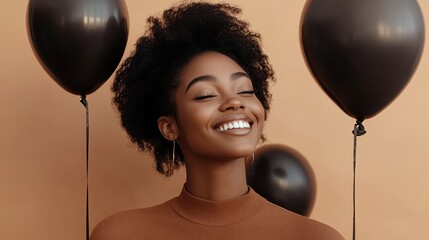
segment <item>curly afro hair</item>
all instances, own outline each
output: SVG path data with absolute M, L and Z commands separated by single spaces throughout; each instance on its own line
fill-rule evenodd
M 215 51 L 230 57 L 240 65 L 251 78 L 257 96 L 267 113 L 271 96 L 268 90 L 268 80 L 274 80 L 274 73 L 266 55 L 262 52 L 260 34 L 250 31 L 248 23 L 236 18 L 242 12 L 239 8 L 226 4 L 216 4 L 200 2 L 181 3 L 163 12 L 161 17 L 151 17 L 147 19 L 148 27 L 144 35 L 138 39 L 133 52 L 123 63 L 117 72 L 112 88 L 114 94 L 113 101 L 120 114 L 122 125 L 128 134 L 132 142 L 138 146 L 141 151 L 151 152 L 155 158 L 157 171 L 167 176 L 171 175 L 174 170 L 185 162 L 180 148 L 176 147 L 176 160 L 171 162 L 172 148 L 172 142 L 164 138 L 159 130 L 157 121 L 160 116 L 176 116 L 173 95 L 178 83 L 181 70 L 191 59 L 202 52 Z

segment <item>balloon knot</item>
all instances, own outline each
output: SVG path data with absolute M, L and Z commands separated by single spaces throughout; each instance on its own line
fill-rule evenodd
M 81 98 L 80 102 L 82 103 L 84 107 L 87 107 L 86 95 L 82 95 Z
M 356 127 L 357 125 L 357 129 L 355 126 L 356 132 L 357 131 L 356 135 L 359 136 L 361 136 L 367 133 L 366 132 L 364 125 L 361 123 L 364 121 L 357 120 L 355 125 Z M 352 133 L 355 134 L 355 130 L 353 130 Z

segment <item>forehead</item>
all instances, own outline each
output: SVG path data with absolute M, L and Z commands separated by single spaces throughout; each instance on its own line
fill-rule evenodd
M 181 73 L 180 81 L 180 85 L 186 85 L 193 79 L 200 76 L 207 75 L 212 75 L 220 78 L 225 77 L 229 77 L 232 73 L 239 72 L 244 72 L 244 71 L 239 64 L 229 57 L 220 53 L 211 51 L 202 53 L 194 57 L 186 64 Z

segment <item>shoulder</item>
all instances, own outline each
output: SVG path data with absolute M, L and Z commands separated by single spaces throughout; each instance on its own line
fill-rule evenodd
M 265 214 L 264 218 L 270 219 L 271 223 L 280 227 L 285 227 L 285 224 L 287 224 L 289 229 L 294 229 L 295 232 L 299 232 L 302 239 L 339 240 L 344 240 L 344 237 L 340 233 L 330 226 L 321 222 L 311 219 L 305 216 L 300 215 L 288 210 L 266 201 L 264 210 L 261 214 Z
M 129 210 L 116 213 L 106 218 L 99 223 L 97 225 L 92 232 L 90 239 L 95 240 L 132 239 L 141 239 L 140 233 L 145 233 L 146 237 L 151 234 L 156 234 L 162 223 L 174 214 L 169 205 L 169 201 L 153 207 Z

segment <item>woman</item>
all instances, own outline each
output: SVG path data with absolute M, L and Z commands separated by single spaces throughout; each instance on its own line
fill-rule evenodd
M 288 211 L 270 203 L 249 188 L 246 182 L 245 159 L 251 157 L 257 145 L 263 138 L 262 134 L 264 122 L 269 109 L 270 95 L 267 82 L 274 79 L 274 74 L 266 56 L 261 50 L 259 34 L 250 31 L 247 24 L 235 16 L 241 12 L 238 8 L 225 4 L 200 3 L 182 3 L 165 11 L 161 18 L 153 17 L 148 19 L 149 29 L 138 41 L 135 50 L 118 71 L 113 85 L 114 101 L 120 113 L 123 126 L 132 140 L 141 150 L 150 152 L 154 155 L 157 171 L 168 176 L 182 166 L 186 167 L 186 182 L 179 196 L 157 206 L 118 213 L 102 221 L 93 231 L 91 240 L 122 239 L 292 239 L 343 239 L 339 233 L 326 225 Z

